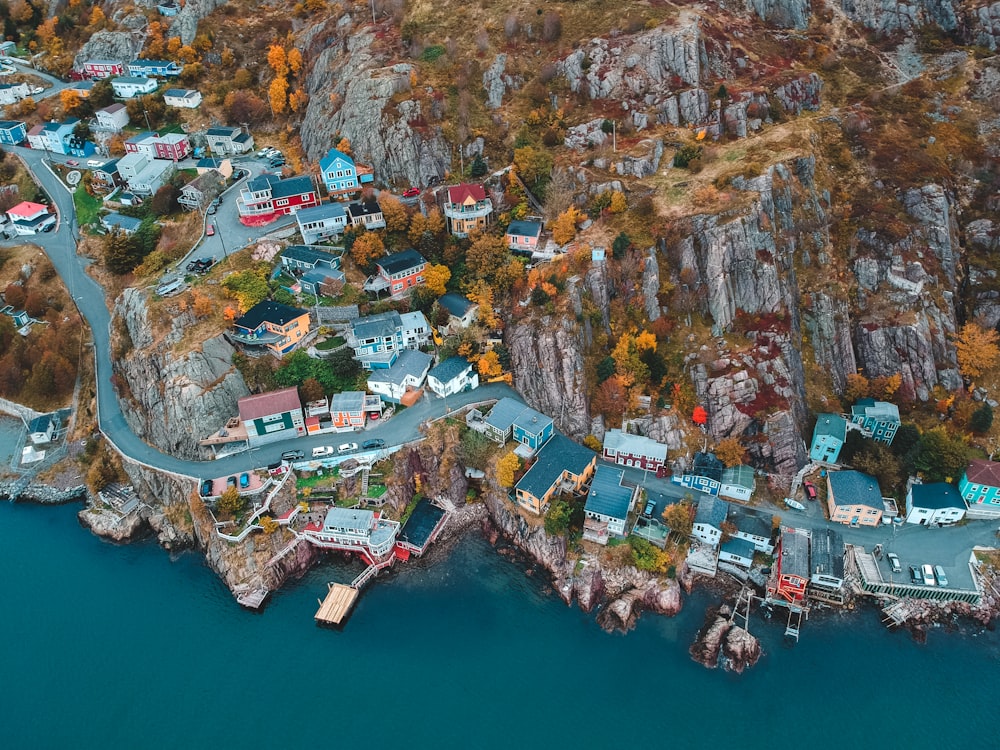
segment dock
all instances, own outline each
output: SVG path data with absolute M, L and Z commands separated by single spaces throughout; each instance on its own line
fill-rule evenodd
M 321 602 L 315 617 L 316 622 L 321 624 L 338 626 L 342 624 L 351 610 L 358 597 L 359 590 L 353 586 L 336 583 L 330 583 L 328 593 L 325 599 Z

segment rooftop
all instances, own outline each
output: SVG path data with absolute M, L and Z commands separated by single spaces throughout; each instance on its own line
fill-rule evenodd
M 382 213 L 382 209 L 376 201 L 370 201 L 362 203 L 352 203 L 348 205 L 347 212 L 351 218 L 377 215 Z
M 138 231 L 142 223 L 140 219 L 123 215 L 116 212 L 113 212 L 108 214 L 101 219 L 101 223 L 108 228 L 118 228 L 126 232 L 133 232 Z
M 396 332 L 402 328 L 402 320 L 400 314 L 394 310 L 355 319 L 351 324 L 351 330 L 353 337 L 359 340 L 366 340 L 376 338 L 386 338 L 394 336 Z
M 128 76 L 120 76 L 112 79 L 112 84 L 118 83 L 122 83 L 140 85 L 145 85 L 151 81 L 155 81 L 155 79 L 146 77 Z
M 753 544 L 748 540 L 736 537 L 733 537 L 721 545 L 721 552 L 727 553 L 747 559 L 753 559 L 756 549 Z
M 811 543 L 811 573 L 843 578 L 844 573 L 844 543 L 840 534 L 832 529 L 822 529 L 813 531 Z
M 356 413 L 364 410 L 364 404 L 366 395 L 364 391 L 347 391 L 335 394 L 331 397 L 330 408 L 330 412 L 345 412 Z
M 47 432 L 52 425 L 52 419 L 50 415 L 44 414 L 35 418 L 28 424 L 28 433 Z
M 713 453 L 707 452 L 696 452 L 693 457 L 693 463 L 690 475 L 706 477 L 720 482 L 725 466 Z
M 304 310 L 275 302 L 271 300 L 264 300 L 253 307 L 233 323 L 237 326 L 249 330 L 254 330 L 264 323 L 270 323 L 277 326 L 282 326 L 308 313 Z
M 354 161 L 351 157 L 336 149 L 331 148 L 325 157 L 320 160 L 320 166 L 321 170 L 326 171 L 333 162 L 339 159 L 353 166 L 354 165 Z
M 836 505 L 861 505 L 882 511 L 885 509 L 877 479 L 864 473 L 852 470 L 846 471 L 835 471 L 828 474 L 830 486 Z
M 279 179 L 271 183 L 271 190 L 272 198 L 277 198 L 288 197 L 296 195 L 302 195 L 314 192 L 315 190 L 311 177 L 307 175 L 301 175 L 283 179 Z
M 697 509 L 694 520 L 694 524 L 704 524 L 715 528 L 721 530 L 721 525 L 725 521 L 728 514 L 729 504 L 711 495 L 706 495 L 698 501 Z
M 509 223 L 506 233 L 511 235 L 526 236 L 539 238 L 542 228 L 542 223 L 535 221 L 516 220 Z
M 754 471 L 752 467 L 743 464 L 726 468 L 723 472 L 721 481 L 724 484 L 737 486 L 752 490 L 755 486 Z
M 419 378 L 428 370 L 432 360 L 431 355 L 417 350 L 404 349 L 400 353 L 394 364 L 389 368 L 374 371 L 368 378 L 368 382 L 381 382 L 396 385 L 403 385 L 407 376 Z
M 464 357 L 454 356 L 446 359 L 432 369 L 428 373 L 428 377 L 433 377 L 443 383 L 446 383 L 459 376 L 464 372 L 472 367 L 471 363 Z
M 846 420 L 841 416 L 834 414 L 820 414 L 817 418 L 817 422 L 814 431 L 814 436 L 830 436 L 838 439 L 842 442 L 846 440 Z
M 950 508 L 958 508 L 964 510 L 967 506 L 955 488 L 950 484 L 942 482 L 922 484 L 913 484 L 910 491 L 913 507 L 936 510 Z
M 438 303 L 453 316 L 461 318 L 473 307 L 474 303 L 462 294 L 453 292 L 449 292 L 439 298 Z
M 240 128 L 236 127 L 216 126 L 216 127 L 207 128 L 206 135 L 220 137 L 229 137 L 231 138 L 242 132 Z
M 772 535 L 772 522 L 770 517 L 734 504 L 730 509 L 729 519 L 734 523 L 739 531 L 746 534 L 770 539 Z
M 344 206 L 339 203 L 328 203 L 299 210 L 296 214 L 296 218 L 299 224 L 305 224 L 310 222 L 344 217 L 346 213 Z
M 899 408 L 894 404 L 889 402 L 877 401 L 871 398 L 861 398 L 852 408 L 852 417 L 872 418 L 884 422 L 889 422 L 900 423 Z
M 970 461 L 965 471 L 966 477 L 969 482 L 994 487 L 1000 487 L 1000 462 L 996 462 L 985 460 L 978 459 Z
M 403 251 L 385 256 L 377 262 L 378 266 L 383 269 L 385 274 L 390 275 L 403 272 L 416 267 L 422 264 L 426 264 L 426 261 L 420 253 L 413 249 L 408 249 Z
M 113 114 L 123 110 L 127 109 L 125 105 L 121 103 L 114 103 L 97 111 L 102 112 Z
M 238 400 L 238 407 L 240 419 L 244 421 L 248 421 L 272 415 L 302 409 L 297 388 L 293 386 L 282 390 L 248 396 Z
M 623 486 L 624 470 L 610 467 L 605 465 L 598 465 L 595 472 L 585 506 L 586 511 L 617 519 L 624 520 L 628 514 L 635 488 L 630 486 Z
M 338 260 L 338 256 L 323 250 L 302 245 L 291 245 L 281 252 L 281 257 L 300 262 L 315 264 L 318 262 L 324 262 L 332 264 Z
M 462 184 L 448 188 L 448 202 L 454 204 L 460 204 L 464 203 L 470 198 L 476 202 L 481 201 L 486 199 L 486 194 L 484 189 L 481 185 L 475 184 Z
M 807 580 L 810 576 L 809 559 L 809 531 L 787 527 L 783 527 L 781 532 L 780 545 L 780 555 L 778 563 L 781 575 L 795 575 Z
M 374 523 L 374 511 L 357 509 L 333 507 L 328 511 L 324 521 L 324 530 L 346 530 L 362 534 L 371 530 Z
M 46 206 L 38 203 L 24 201 L 8 209 L 6 213 L 12 216 L 17 216 L 27 218 L 32 217 L 40 213 L 49 211 Z
M 514 419 L 513 426 L 521 429 L 533 434 L 539 434 L 553 424 L 553 419 L 530 407 L 525 407 L 518 416 Z
M 636 456 L 641 456 L 666 462 L 667 452 L 667 446 L 663 444 L 644 436 L 634 435 L 624 432 L 620 429 L 611 429 L 606 431 L 603 444 L 605 449 L 621 453 L 626 453 Z
M 504 397 L 496 403 L 484 421 L 487 424 L 502 432 L 511 429 L 516 418 L 525 408 L 525 404 L 515 399 L 508 397 Z
M 538 452 L 535 462 L 516 485 L 517 489 L 525 491 L 537 498 L 541 498 L 559 481 L 565 471 L 578 476 L 584 473 L 596 456 L 594 452 L 559 434 L 555 434 Z

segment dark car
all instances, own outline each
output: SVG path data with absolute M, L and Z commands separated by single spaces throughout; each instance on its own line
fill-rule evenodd
M 192 262 L 189 266 L 190 270 L 198 274 L 202 274 L 206 273 L 211 269 L 215 262 L 213 258 L 203 258 Z
M 643 511 L 643 515 L 647 517 L 647 518 L 652 517 L 655 511 L 656 503 L 654 499 L 649 499 L 647 502 Z
M 197 269 L 200 261 L 198 259 L 194 259 L 189 262 L 186 266 L 186 270 L 190 272 L 198 270 Z
M 806 495 L 809 500 L 816 500 L 817 496 L 817 489 L 813 483 L 806 481 L 803 485 Z
M 290 450 L 282 453 L 280 458 L 286 461 L 291 461 L 300 459 L 304 458 L 305 454 L 304 451 L 298 450 Z
M 213 482 L 210 480 L 202 480 L 201 485 L 200 492 L 201 496 L 206 497 L 211 496 L 213 489 Z
M 911 578 L 911 582 L 915 584 L 923 584 L 923 577 L 922 572 L 919 567 L 915 566 L 909 566 L 909 570 Z
M 216 213 L 217 209 L 216 205 L 211 205 L 207 210 L 207 214 L 209 215 L 213 215 Z
M 237 480 L 236 476 L 230 476 L 227 480 L 227 487 L 235 488 L 237 485 Z
M 364 441 L 361 445 L 362 450 L 380 449 L 384 449 L 386 445 L 385 441 L 381 439 L 371 439 Z
M 249 473 L 245 472 L 239 476 L 239 484 L 240 488 L 246 488 L 250 485 L 250 480 Z

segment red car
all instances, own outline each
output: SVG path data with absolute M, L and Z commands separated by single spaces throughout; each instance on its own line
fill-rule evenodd
M 421 193 L 420 189 L 416 187 L 411 187 L 411 188 L 404 190 L 401 197 L 407 198 L 411 198 L 416 197 Z
M 804 481 L 803 485 L 805 492 L 809 500 L 816 500 L 817 496 L 817 490 L 814 484 L 810 483 L 812 482 Z
M 213 224 L 208 224 L 206 230 L 206 236 L 213 236 L 215 233 L 215 229 Z

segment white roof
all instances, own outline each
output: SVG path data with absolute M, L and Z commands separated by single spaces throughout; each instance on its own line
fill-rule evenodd
M 605 432 L 604 448 L 618 453 L 626 453 L 637 456 L 641 456 L 662 461 L 666 461 L 667 451 L 667 446 L 647 437 L 625 433 L 619 429 L 612 429 Z

